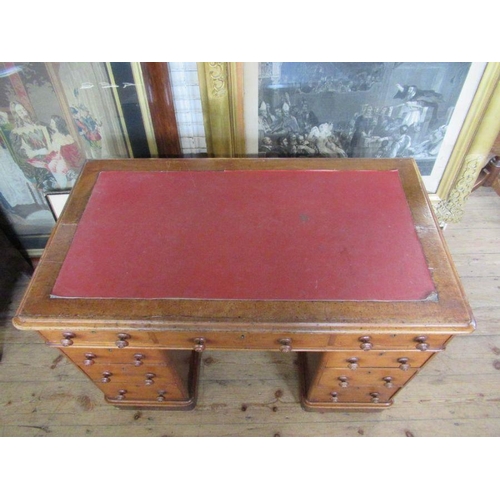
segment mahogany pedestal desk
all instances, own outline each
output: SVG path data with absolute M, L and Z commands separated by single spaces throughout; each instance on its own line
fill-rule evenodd
M 261 350 L 299 353 L 302 407 L 307 410 L 379 410 L 391 405 L 396 394 L 456 335 L 471 333 L 475 321 L 413 160 L 248 159 L 92 160 L 85 165 L 50 239 L 13 322 L 18 329 L 37 330 L 49 346 L 59 349 L 103 391 L 106 401 L 114 405 L 185 410 L 195 408 L 201 354 L 211 350 Z

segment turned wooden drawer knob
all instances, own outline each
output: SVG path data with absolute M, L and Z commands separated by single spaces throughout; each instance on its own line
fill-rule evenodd
M 331 401 L 335 403 L 339 402 L 338 401 L 338 394 L 337 392 L 333 392 L 329 395 L 331 396 Z
M 102 374 L 102 377 L 101 382 L 104 383 L 109 383 L 111 380 L 110 376 L 111 378 L 112 373 L 108 371 L 104 371 Z
M 142 361 L 145 357 L 145 355 L 139 353 L 134 355 L 134 366 L 141 366 L 143 363 L 143 361 Z
M 420 337 L 416 337 L 415 340 L 417 343 L 416 348 L 421 351 L 425 351 L 429 348 L 429 344 L 427 342 L 426 344 L 427 338 L 426 336 L 418 336 Z
M 393 386 L 392 377 L 388 376 L 383 378 L 384 382 L 384 386 L 388 388 L 392 388 Z
M 291 352 L 292 350 L 292 340 L 289 338 L 284 338 L 279 340 L 280 346 L 280 351 L 286 353 Z
M 154 384 L 154 380 L 153 379 L 157 376 L 153 373 L 146 373 L 145 378 L 146 376 L 145 385 L 149 386 Z
M 158 402 L 163 402 L 167 399 L 165 397 L 166 391 L 164 390 L 160 391 L 158 391 L 158 395 L 156 399 L 157 399 Z
M 345 388 L 349 386 L 348 379 L 346 376 L 340 376 L 342 377 L 338 377 L 338 379 L 340 382 L 340 387 Z
M 194 341 L 195 343 L 194 347 L 194 351 L 199 352 L 203 352 L 206 348 L 206 342 L 205 338 L 201 337 L 200 338 L 196 338 Z
M 371 350 L 373 348 L 373 344 L 371 342 L 371 337 L 369 336 L 362 336 L 364 337 L 360 337 L 359 340 L 361 342 L 360 347 L 362 350 L 367 351 Z
M 359 362 L 358 358 L 354 357 L 347 359 L 348 364 L 348 368 L 352 370 L 356 370 L 357 369 L 359 365 L 358 362 Z
M 119 390 L 118 392 L 118 396 L 115 398 L 118 400 L 124 400 L 125 398 L 125 394 L 128 392 L 125 390 Z
M 370 393 L 371 398 L 371 402 L 374 403 L 379 403 L 380 401 L 379 393 L 373 392 L 375 393 Z
M 86 366 L 90 366 L 94 364 L 95 363 L 94 359 L 96 358 L 96 355 L 92 353 L 85 353 L 85 358 L 84 365 Z
M 127 340 L 130 339 L 130 335 L 126 333 L 120 333 L 119 332 L 118 337 L 119 340 L 115 342 L 115 345 L 119 348 L 123 348 L 128 346 L 129 344 Z
M 404 371 L 408 371 L 410 367 L 409 360 L 407 357 L 402 357 L 397 360 L 400 364 L 399 368 Z
M 73 345 L 73 340 L 71 339 L 75 338 L 75 334 L 70 332 L 64 332 L 63 335 L 63 339 L 61 340 L 61 344 L 66 347 L 69 346 Z

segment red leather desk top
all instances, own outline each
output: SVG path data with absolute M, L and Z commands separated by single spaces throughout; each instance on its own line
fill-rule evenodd
M 435 290 L 397 171 L 160 171 L 150 172 L 106 171 L 100 173 L 52 291 L 52 297 L 79 298 L 146 298 L 293 300 L 330 300 L 389 301 L 424 300 Z

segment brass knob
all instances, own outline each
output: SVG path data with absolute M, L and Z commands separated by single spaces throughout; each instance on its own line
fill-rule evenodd
M 280 351 L 286 353 L 291 352 L 292 350 L 292 340 L 289 338 L 284 338 L 279 340 L 280 346 Z
M 131 338 L 129 334 L 125 333 L 120 333 L 119 332 L 118 337 L 119 340 L 115 342 L 115 345 L 119 348 L 123 348 L 128 346 L 130 344 L 126 341 Z
M 95 363 L 94 359 L 96 358 L 96 355 L 92 353 L 85 353 L 85 358 L 84 365 L 86 366 L 90 366 L 94 364 Z
M 195 343 L 194 347 L 194 351 L 199 352 L 203 352 L 206 348 L 206 342 L 205 338 L 201 337 L 200 338 L 196 338 L 194 341 Z
M 392 379 L 393 381 L 392 377 L 388 376 L 383 378 L 384 382 L 384 386 L 388 388 L 392 388 L 393 386 Z
M 407 357 L 402 357 L 397 360 L 398 364 L 399 362 L 400 364 L 399 368 L 404 371 L 408 371 L 410 367 L 409 360 Z
M 101 382 L 104 383 L 108 383 L 112 380 L 110 378 L 112 374 L 112 373 L 108 371 L 104 371 L 102 374 Z
M 338 401 L 338 393 L 336 392 L 331 392 L 331 401 L 335 403 L 339 402 Z
M 153 379 L 157 376 L 153 373 L 146 373 L 145 377 L 146 375 L 145 385 L 149 386 L 154 384 L 154 380 Z
M 127 391 L 123 389 L 118 391 L 118 396 L 115 398 L 118 400 L 123 400 L 125 399 L 125 395 L 127 392 Z
M 347 359 L 348 364 L 348 368 L 352 370 L 356 370 L 358 367 L 358 358 L 354 357 Z
M 429 347 L 429 345 L 430 344 L 426 343 L 427 337 L 425 336 L 419 336 L 414 339 L 417 343 L 416 348 L 421 351 L 426 351 Z
M 379 393 L 373 392 L 375 393 L 370 393 L 371 398 L 371 402 L 374 403 L 378 403 L 380 402 Z
M 373 348 L 373 344 L 369 341 L 371 341 L 371 337 L 369 336 L 362 336 L 364 337 L 360 337 L 359 340 L 361 342 L 360 347 L 362 350 L 367 351 L 371 350 Z
M 75 338 L 75 334 L 71 332 L 64 332 L 63 335 L 63 339 L 61 340 L 61 344 L 66 347 L 69 346 L 73 345 L 73 340 L 71 339 Z
M 349 386 L 348 379 L 346 376 L 342 376 L 338 377 L 338 379 L 340 382 L 339 386 L 345 388 Z
M 159 391 L 158 392 L 158 397 L 156 398 L 158 402 L 164 402 L 166 400 L 165 395 L 167 391 L 163 390 Z
M 134 366 L 141 366 L 143 363 L 143 361 L 142 361 L 145 357 L 145 355 L 138 353 L 136 354 L 134 354 Z

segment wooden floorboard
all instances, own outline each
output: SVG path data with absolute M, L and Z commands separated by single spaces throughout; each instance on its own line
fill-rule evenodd
M 3 297 L 3 307 L 0 316 L 0 346 L 3 352 L 0 367 L 0 436 L 35 436 L 39 437 L 76 436 L 333 436 L 367 437 L 474 436 L 500 436 L 500 197 L 490 188 L 480 188 L 470 196 L 463 221 L 448 225 L 444 233 L 477 321 L 477 330 L 473 335 L 455 338 L 444 352 L 433 358 L 413 381 L 400 392 L 392 408 L 376 413 L 345 412 L 333 413 L 313 413 L 303 411 L 300 406 L 296 356 L 262 352 L 207 352 L 203 357 L 199 399 L 196 409 L 190 412 L 168 412 L 148 410 L 120 409 L 107 405 L 102 395 L 79 370 L 53 349 L 46 347 L 36 333 L 16 331 L 9 323 L 28 282 L 25 278 Z

